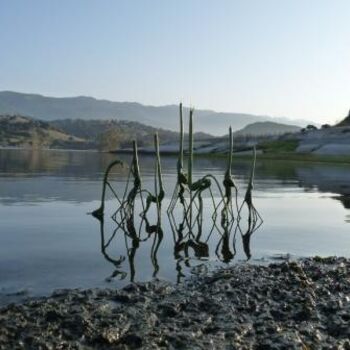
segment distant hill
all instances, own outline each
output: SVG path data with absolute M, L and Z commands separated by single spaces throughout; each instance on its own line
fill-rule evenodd
M 170 143 L 175 145 L 178 143 L 179 133 L 177 132 L 156 128 L 135 122 L 111 120 L 91 120 L 71 119 L 46 122 L 28 117 L 17 115 L 0 115 L 0 146 L 44 148 L 88 149 L 110 150 L 127 149 L 131 147 L 133 139 L 137 139 L 139 147 L 147 147 L 153 150 L 154 140 L 154 135 L 157 131 L 160 140 L 160 144 L 166 144 Z M 195 140 L 209 140 L 213 138 L 212 136 L 204 133 L 195 133 Z
M 264 122 L 257 122 L 250 124 L 246 126 L 242 129 L 234 133 L 235 136 L 266 136 L 281 135 L 287 133 L 294 133 L 300 131 L 301 127 L 294 125 L 290 125 L 272 122 L 266 121 Z
M 129 121 L 109 120 L 93 120 L 71 119 L 66 119 L 62 120 L 57 120 L 50 122 L 51 125 L 63 131 L 76 137 L 83 138 L 95 143 L 97 148 L 107 150 L 111 150 L 119 148 L 130 148 L 132 139 L 137 139 L 139 147 L 153 146 L 154 140 L 154 135 L 157 131 L 161 145 L 162 144 L 167 143 L 177 143 L 179 138 L 179 133 L 174 131 L 148 126 L 141 123 Z M 195 133 L 195 140 L 210 139 L 214 136 L 203 133 Z
M 50 125 L 49 123 L 18 115 L 0 115 L 0 146 L 43 148 L 79 148 L 77 149 L 89 148 L 89 143 L 85 140 L 68 134 Z
M 21 114 L 48 121 L 66 119 L 80 119 L 87 120 L 96 119 L 100 120 L 113 119 L 139 122 L 151 126 L 176 131 L 178 131 L 178 106 L 174 105 L 162 106 L 146 106 L 138 103 L 130 102 L 115 102 L 104 100 L 98 100 L 94 98 L 81 96 L 77 97 L 56 98 L 33 94 L 29 94 L 6 91 L 0 92 L 0 114 Z M 263 121 L 272 121 L 284 123 L 291 123 L 303 126 L 310 124 L 310 121 L 293 121 L 283 118 L 273 118 L 266 116 L 260 116 L 247 114 L 233 113 L 220 113 L 209 110 L 195 110 L 195 116 L 194 123 L 196 131 L 208 132 L 214 135 L 222 135 L 226 134 L 230 124 L 234 130 L 239 130 L 251 123 Z M 188 107 L 183 110 L 187 117 L 188 111 Z
M 348 116 L 340 122 L 337 126 L 349 126 L 350 124 L 350 112 L 349 110 Z

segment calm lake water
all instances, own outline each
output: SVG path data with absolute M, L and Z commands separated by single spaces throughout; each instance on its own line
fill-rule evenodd
M 226 242 L 216 228 L 210 236 L 211 199 L 206 195 L 204 199 L 204 223 L 201 245 L 190 244 L 187 249 L 173 253 L 176 239 L 165 211 L 175 183 L 176 157 L 162 157 L 162 163 L 166 196 L 163 205 L 162 227 L 163 235 L 162 239 L 153 234 L 148 236 L 141 227 L 141 239 L 136 241 L 119 229 L 114 235 L 117 224 L 109 217 L 117 207 L 117 203 L 109 194 L 104 225 L 87 213 L 99 207 L 103 174 L 106 167 L 116 156 L 91 152 L 0 150 L 0 303 L 4 303 L 26 296 L 46 295 L 59 288 L 119 287 L 133 281 L 146 281 L 156 277 L 176 282 L 205 269 L 229 263 L 247 263 L 240 232 L 234 233 L 234 227 Z M 265 223 L 251 236 L 250 243 L 251 258 L 248 263 L 264 263 L 281 254 L 290 254 L 296 257 L 315 255 L 327 256 L 331 255 L 350 256 L 350 166 L 340 165 L 276 161 L 272 162 L 257 160 L 254 194 L 254 203 Z M 225 159 L 195 159 L 195 179 L 210 172 L 221 179 L 226 167 Z M 250 161 L 235 160 L 233 167 L 234 176 L 240 189 L 239 203 L 245 194 L 250 168 Z M 140 155 L 140 164 L 144 186 L 153 190 L 154 157 Z M 127 176 L 127 169 L 119 168 L 113 172 L 113 184 L 117 190 L 122 192 Z M 151 224 L 155 224 L 155 213 L 151 211 L 149 217 Z M 121 159 L 127 161 L 131 158 L 124 154 Z

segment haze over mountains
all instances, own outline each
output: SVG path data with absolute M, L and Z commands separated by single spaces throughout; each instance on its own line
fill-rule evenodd
M 32 117 L 48 121 L 67 119 L 81 119 L 85 120 L 98 119 L 104 120 L 109 119 L 113 119 L 139 122 L 150 126 L 178 131 L 178 105 L 156 106 L 148 106 L 133 102 L 116 102 L 105 100 L 100 100 L 90 97 L 81 96 L 77 97 L 66 97 L 62 98 L 48 97 L 36 94 L 31 94 L 6 91 L 0 92 L 0 114 L 18 114 Z M 231 125 L 234 130 L 238 130 L 243 128 L 249 124 L 257 122 L 270 121 L 300 126 L 304 126 L 311 122 L 306 120 L 293 120 L 285 118 L 271 118 L 273 117 L 238 113 L 222 113 L 209 110 L 195 110 L 195 130 L 198 132 L 202 131 L 214 135 L 223 135 L 227 133 L 228 126 Z M 188 113 L 188 108 L 185 108 L 183 112 Z

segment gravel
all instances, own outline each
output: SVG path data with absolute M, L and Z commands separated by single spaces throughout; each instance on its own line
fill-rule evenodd
M 322 258 L 316 257 L 293 262 L 284 262 L 263 266 L 240 264 L 195 277 L 183 284 L 177 285 L 162 281 L 131 284 L 122 289 L 58 290 L 50 297 L 28 301 L 23 304 L 11 304 L 0 309 L 0 349 L 209 349 L 350 349 L 350 260 L 343 258 Z

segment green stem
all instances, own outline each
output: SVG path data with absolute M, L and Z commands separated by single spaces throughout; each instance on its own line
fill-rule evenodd
M 178 168 L 178 172 L 182 170 L 183 168 L 183 150 L 184 136 L 183 117 L 183 111 L 182 104 L 181 102 L 179 107 L 180 123 L 180 138 L 179 149 Z
M 249 183 L 249 187 L 253 188 L 253 183 L 255 174 L 256 160 L 256 149 L 254 145 L 253 150 L 253 158 L 251 171 Z
M 155 135 L 155 144 L 157 163 L 157 173 L 159 184 L 159 188 L 160 192 L 164 192 L 163 186 L 162 175 L 162 171 L 160 157 L 159 141 L 159 137 L 157 132 Z
M 188 169 L 188 186 L 191 187 L 192 183 L 192 176 L 193 156 L 193 109 L 190 110 L 189 127 L 189 150 Z
M 163 191 L 162 178 L 160 159 L 159 144 L 158 134 L 157 132 L 154 136 L 155 149 L 156 153 L 156 163 L 155 184 L 155 195 L 157 210 L 158 221 L 157 225 L 159 225 L 160 221 L 160 198 L 159 193 Z M 157 179 L 158 177 L 159 185 L 159 192 L 158 191 L 158 184 Z
M 233 139 L 232 128 L 230 125 L 229 132 L 229 148 L 228 165 L 228 173 L 230 177 L 231 175 L 232 166 L 233 150 Z
M 189 149 L 188 170 L 188 186 L 190 190 L 190 219 L 189 217 L 190 228 L 191 230 L 192 224 L 192 215 L 193 217 L 192 208 L 192 204 L 193 204 L 191 187 L 192 185 L 192 176 L 193 156 L 193 110 L 191 107 L 190 111 L 189 122 Z

